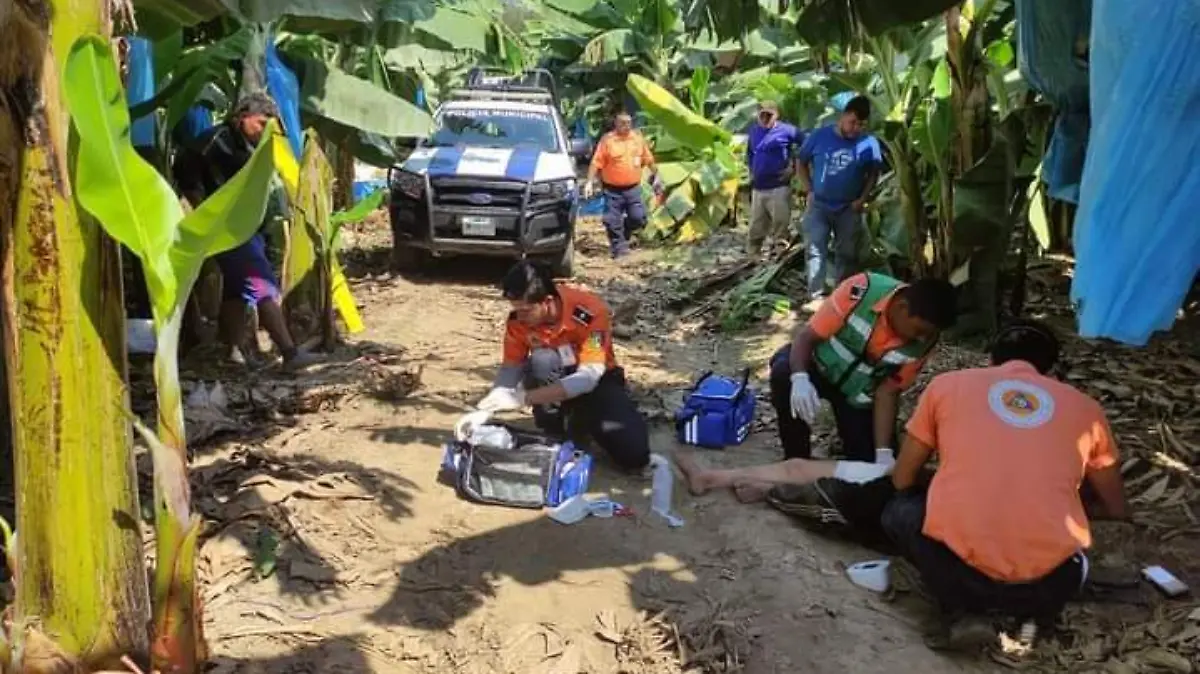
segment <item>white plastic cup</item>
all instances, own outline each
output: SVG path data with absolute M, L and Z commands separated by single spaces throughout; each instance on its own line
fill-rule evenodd
M 848 567 L 846 571 L 849 578 L 855 585 L 879 593 L 887 592 L 890 587 L 890 560 L 884 559 L 857 563 Z

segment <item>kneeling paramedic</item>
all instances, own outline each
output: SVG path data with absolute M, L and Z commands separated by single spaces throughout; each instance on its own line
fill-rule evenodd
M 845 458 L 860 462 L 892 462 L 899 393 L 912 384 L 941 332 L 953 324 L 956 312 L 954 287 L 942 280 L 922 279 L 909 286 L 882 274 L 864 273 L 845 280 L 798 332 L 793 342 L 772 356 L 770 380 L 771 400 L 777 412 L 779 433 L 786 459 L 811 457 L 811 427 L 823 398 L 831 403 Z
M 624 371 L 617 366 L 613 350 L 610 311 L 602 298 L 586 289 L 553 281 L 546 269 L 523 260 L 507 273 L 502 284 L 503 296 L 511 302 L 513 310 L 508 319 L 503 347 L 503 361 L 492 390 L 478 405 L 479 409 L 495 412 L 515 410 L 530 404 L 534 409 L 535 423 L 545 431 L 579 440 L 593 439 L 623 469 L 635 471 L 646 467 L 650 456 L 648 426 L 625 388 Z
M 1126 519 L 1126 507 L 1117 449 L 1100 403 L 1051 375 L 1058 361 L 1059 342 L 1046 325 L 1031 321 L 1020 321 L 1002 331 L 991 348 L 991 367 L 945 373 L 933 378 L 919 399 L 891 477 L 897 493 L 882 510 L 881 527 L 919 571 L 925 585 L 942 610 L 943 630 L 929 645 L 947 647 L 969 647 L 994 640 L 988 614 L 1032 622 L 1032 626 L 1050 625 L 1086 580 L 1088 563 L 1083 551 L 1092 544 L 1088 518 Z M 934 454 L 939 463 L 927 490 L 920 486 L 919 473 Z

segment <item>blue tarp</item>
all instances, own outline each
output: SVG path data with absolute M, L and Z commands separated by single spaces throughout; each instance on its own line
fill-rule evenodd
M 153 98 L 156 88 L 154 73 L 153 48 L 149 40 L 139 37 L 127 37 L 129 48 L 127 56 L 128 69 L 127 98 L 130 108 Z M 132 144 L 136 147 L 153 147 L 157 145 L 156 118 L 155 114 L 148 114 L 132 122 L 131 135 Z
M 1194 0 L 1157 0 L 1148 3 L 1125 0 L 1093 0 L 1090 66 L 1091 128 L 1075 226 L 1076 269 L 1071 298 L 1077 303 L 1080 333 L 1086 337 L 1107 337 L 1136 345 L 1144 345 L 1154 331 L 1169 329 L 1200 267 L 1200 124 L 1200 66 L 1200 4 Z
M 176 128 L 176 132 L 181 140 L 185 142 L 197 138 L 213 126 L 213 118 L 211 110 L 202 105 L 193 105 L 187 112 Z
M 1089 76 L 1086 62 L 1080 53 L 1089 33 L 1092 13 L 1092 0 L 1016 0 L 1018 67 L 1025 80 L 1054 104 L 1058 113 L 1050 144 L 1043 162 L 1042 175 L 1047 184 L 1049 195 L 1058 200 L 1077 203 L 1087 144 L 1089 124 Z
M 281 121 L 297 159 L 301 156 L 303 148 L 303 136 L 300 118 L 299 100 L 300 90 L 297 77 L 279 58 L 273 35 L 268 35 L 265 51 L 267 91 L 279 108 Z

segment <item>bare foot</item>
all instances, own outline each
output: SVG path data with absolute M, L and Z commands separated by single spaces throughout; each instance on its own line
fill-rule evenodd
M 773 486 L 767 483 L 752 482 L 736 483 L 733 487 L 734 495 L 739 502 L 747 504 L 763 502 L 769 489 Z
M 682 453 L 676 453 L 673 460 L 687 482 L 689 491 L 692 495 L 697 496 L 707 493 L 713 486 L 708 478 L 707 471 L 701 467 L 690 454 Z

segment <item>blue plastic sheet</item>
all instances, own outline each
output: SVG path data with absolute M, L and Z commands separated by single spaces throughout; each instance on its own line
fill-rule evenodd
M 1108 337 L 1133 345 L 1145 344 L 1154 331 L 1169 329 L 1200 267 L 1200 158 L 1200 66 L 1200 4 L 1193 0 L 1158 0 L 1149 3 L 1124 0 L 1094 0 L 1091 33 L 1090 86 L 1092 124 L 1075 227 L 1076 269 L 1071 298 L 1077 303 L 1080 332 L 1084 337 Z
M 1050 197 L 1077 204 L 1089 131 L 1089 77 L 1086 63 L 1081 57 L 1079 48 L 1089 34 L 1092 11 L 1092 0 L 1016 0 L 1018 67 L 1025 80 L 1054 104 L 1059 114 L 1056 120 L 1050 145 L 1044 158 L 1042 177 L 1046 181 Z
M 352 188 L 352 203 L 356 204 L 369 196 L 378 190 L 386 188 L 387 184 L 386 180 L 378 179 L 353 182 Z
M 193 105 L 177 125 L 175 132 L 181 141 L 186 142 L 198 138 L 214 125 L 212 111 L 202 105 Z
M 830 101 L 835 111 L 840 112 L 844 111 L 846 105 L 854 98 L 858 95 L 857 92 L 851 91 L 846 91 L 833 95 L 830 100 Z
M 153 98 L 156 87 L 152 44 L 147 39 L 139 37 L 127 37 L 129 47 L 127 58 L 128 67 L 127 98 L 130 108 Z M 153 147 L 157 145 L 156 118 L 155 114 L 148 114 L 132 122 L 131 141 L 135 147 Z
M 267 91 L 278 106 L 283 127 L 297 158 L 301 156 L 303 148 L 303 139 L 299 105 L 300 89 L 297 77 L 280 58 L 272 35 L 268 35 L 265 52 Z

